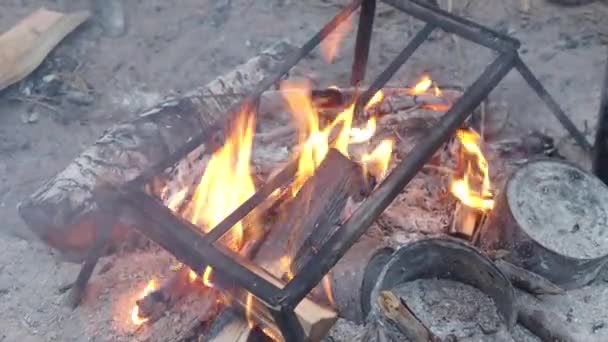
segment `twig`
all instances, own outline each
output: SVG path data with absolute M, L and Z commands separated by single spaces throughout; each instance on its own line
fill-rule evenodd
M 538 295 L 543 294 L 560 294 L 564 292 L 564 290 L 550 281 L 541 276 L 526 270 L 501 259 L 494 260 L 496 266 L 507 276 L 513 285 L 532 294 Z
M 441 340 L 430 331 L 409 309 L 403 300 L 400 300 L 395 294 L 390 291 L 382 291 L 378 299 L 378 303 L 384 317 L 393 323 L 401 333 L 411 341 L 416 342 L 440 342 Z
M 17 96 L 15 97 L 11 97 L 7 99 L 10 101 L 17 101 L 22 102 L 29 103 L 43 107 L 56 113 L 56 114 L 60 114 L 59 110 L 55 107 L 31 97 L 25 97 Z

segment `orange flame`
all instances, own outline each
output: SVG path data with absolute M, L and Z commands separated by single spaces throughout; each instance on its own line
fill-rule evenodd
M 340 46 L 342 42 L 346 36 L 352 29 L 352 16 L 349 16 L 337 26 L 335 30 L 326 37 L 320 44 L 321 53 L 327 63 L 332 63 L 337 55 Z
M 361 143 L 368 141 L 372 138 L 375 133 L 376 129 L 376 117 L 371 117 L 368 121 L 365 128 L 361 128 L 353 127 L 350 132 L 350 144 L 354 144 Z
M 410 95 L 420 95 L 424 94 L 431 88 L 433 84 L 432 80 L 428 74 L 423 74 L 421 77 L 420 81 L 418 81 L 414 87 L 410 89 Z
M 328 298 L 329 302 L 332 306 L 332 307 L 336 307 L 336 306 L 331 285 L 331 281 L 329 277 L 329 274 L 326 274 L 322 280 L 322 285 L 325 292 L 326 297 Z
M 241 113 L 236 119 L 224 145 L 212 155 L 193 197 L 193 209 L 191 222 L 200 227 L 206 232 L 212 229 L 255 192 L 255 187 L 250 174 L 250 160 L 255 123 L 254 116 L 249 113 Z M 226 245 L 234 251 L 240 251 L 244 238 L 242 222 L 238 222 L 227 234 Z M 212 286 L 210 279 L 212 268 L 208 266 L 205 270 L 203 276 L 203 283 L 207 286 Z
M 477 133 L 462 129 L 457 132 L 457 137 L 462 147 L 459 161 L 462 165 L 463 173 L 462 177 L 455 176 L 451 184 L 450 189 L 453 195 L 461 201 L 466 206 L 483 211 L 487 211 L 492 209 L 494 205 L 494 201 L 492 196 L 488 165 L 487 161 L 482 152 L 480 146 L 481 138 Z
M 138 326 L 148 321 L 150 319 L 148 318 L 139 316 L 139 309 L 138 305 L 134 305 L 134 306 L 131 312 L 131 317 L 132 323 Z M 154 280 L 150 280 L 142 292 L 139 298 L 139 299 L 143 298 L 153 291 L 157 288 L 156 282 Z
M 252 329 L 255 327 L 255 323 L 253 317 L 253 310 L 254 298 L 252 294 L 248 292 L 247 294 L 246 301 L 246 319 L 250 328 Z
M 389 165 L 392 153 L 393 147 L 393 141 L 390 139 L 385 139 L 370 153 L 364 154 L 361 159 L 361 161 L 365 174 L 369 174 L 373 175 L 377 179 L 381 179 L 385 175 Z

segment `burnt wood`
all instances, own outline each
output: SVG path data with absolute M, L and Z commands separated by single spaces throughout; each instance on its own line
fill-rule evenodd
M 194 90 L 181 99 L 169 99 L 153 108 L 137 115 L 135 120 L 116 125 L 110 129 L 92 146 L 86 150 L 61 172 L 47 182 L 29 197 L 19 204 L 19 214 L 31 230 L 50 246 L 60 251 L 65 258 L 72 261 L 83 261 L 94 242 L 98 225 L 94 217 L 98 209 L 92 198 L 92 189 L 97 179 L 103 176 L 115 186 L 119 186 L 139 176 L 150 168 L 163 162 L 173 153 L 179 150 L 194 137 L 202 134 L 208 137 L 207 141 L 222 140 L 221 132 L 224 125 L 224 114 L 242 98 L 238 96 L 219 96 L 233 93 L 244 94 L 250 92 L 268 74 L 278 67 L 295 48 L 286 42 L 280 42 L 223 77 L 217 79 L 205 86 Z M 200 161 L 201 155 L 214 147 L 208 144 L 196 150 L 173 167 L 171 177 L 177 184 L 168 184 L 168 192 L 182 190 L 188 181 L 179 178 L 200 176 L 200 170 L 204 167 Z M 112 233 L 111 241 L 114 246 L 124 240 L 127 230 L 117 224 Z M 160 189 L 152 189 L 152 193 L 159 195 Z

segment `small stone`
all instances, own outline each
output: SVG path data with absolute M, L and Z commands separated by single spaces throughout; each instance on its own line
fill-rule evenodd
M 599 322 L 594 322 L 592 326 L 592 332 L 595 333 L 599 330 L 604 328 L 605 326 L 605 322 L 601 321 L 597 321 Z
M 49 74 L 42 77 L 42 81 L 46 83 L 50 83 L 59 78 L 58 77 L 56 74 Z
M 92 95 L 88 93 L 76 90 L 71 90 L 66 92 L 65 96 L 68 101 L 74 104 L 79 105 L 86 106 L 91 105 L 94 101 L 94 99 Z
M 25 124 L 31 124 L 36 123 L 39 119 L 39 115 L 37 112 L 34 112 L 30 113 L 25 113 L 21 114 L 21 121 Z

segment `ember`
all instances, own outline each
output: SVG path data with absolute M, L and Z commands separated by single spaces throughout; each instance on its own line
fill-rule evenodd
M 131 317 L 132 323 L 136 325 L 140 325 L 148 321 L 148 318 L 144 317 L 140 317 L 139 312 L 139 307 L 138 305 L 134 305 L 131 312 Z M 154 280 L 150 280 L 142 292 L 139 298 L 139 299 L 143 298 L 157 288 L 157 284 Z

